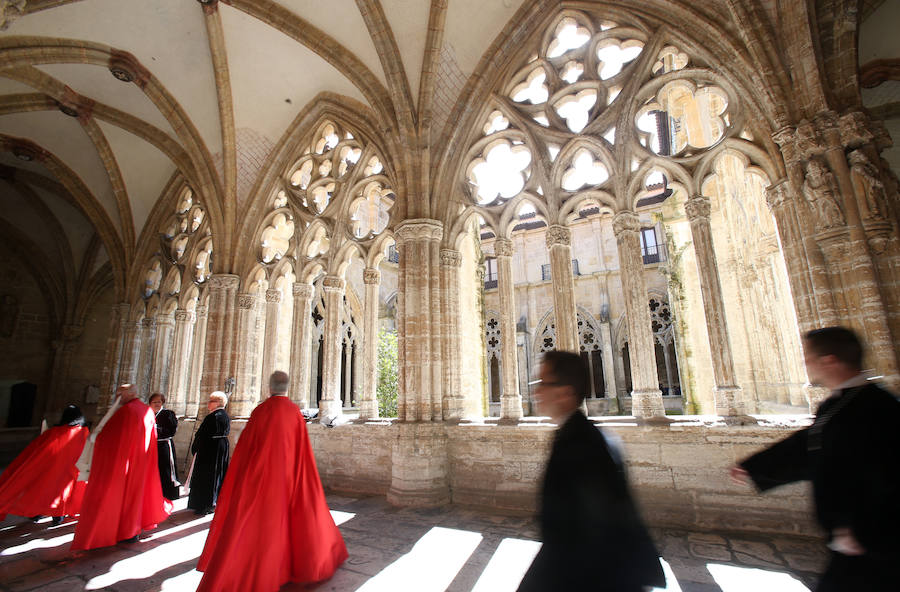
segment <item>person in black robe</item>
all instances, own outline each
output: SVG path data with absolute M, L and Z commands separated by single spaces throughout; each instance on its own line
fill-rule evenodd
M 551 351 L 544 354 L 540 372 L 541 382 L 535 392 L 541 415 L 549 415 L 558 426 L 544 475 L 541 491 L 539 522 L 543 545 L 520 583 L 519 592 L 594 591 L 625 592 L 641 592 L 645 586 L 666 586 L 658 554 L 629 491 L 620 451 L 609 443 L 605 436 L 580 410 L 589 385 L 589 371 L 582 357 L 572 352 Z
M 156 415 L 157 444 L 158 452 L 158 463 L 163 496 L 170 500 L 177 500 L 180 496 L 180 483 L 177 478 L 176 452 L 174 442 L 174 438 L 178 424 L 177 417 L 173 411 L 163 408 L 166 398 L 162 393 L 154 393 L 147 402 Z
M 732 479 L 738 483 L 753 482 L 760 491 L 801 480 L 811 480 L 817 520 L 826 533 L 831 551 L 829 564 L 818 585 L 817 592 L 880 590 L 896 589 L 900 562 L 900 403 L 894 395 L 868 379 L 862 369 L 863 347 L 853 331 L 840 327 L 831 327 L 807 332 L 803 341 L 806 367 L 810 382 L 830 388 L 833 392 L 819 407 L 813 424 L 739 463 L 731 469 Z
M 200 515 L 209 513 L 214 510 L 229 462 L 229 447 L 228 436 L 230 429 L 230 419 L 224 408 L 227 403 L 227 397 L 222 391 L 216 391 L 210 395 L 207 405 L 209 412 L 196 432 L 190 451 L 196 455 L 191 478 L 188 507 Z

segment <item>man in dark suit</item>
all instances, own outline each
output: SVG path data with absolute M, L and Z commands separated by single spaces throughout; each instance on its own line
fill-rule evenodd
M 817 592 L 880 590 L 896 589 L 900 562 L 900 401 L 893 395 L 868 379 L 862 369 L 863 347 L 853 331 L 840 327 L 830 327 L 807 332 L 803 341 L 806 367 L 810 382 L 832 389 L 832 395 L 820 405 L 813 424 L 732 467 L 731 476 L 737 484 L 752 481 L 761 492 L 786 483 L 802 480 L 812 480 L 817 520 L 827 534 L 831 551 L 830 562 L 817 588 Z
M 665 579 L 657 553 L 629 492 L 620 452 L 612 448 L 603 434 L 585 416 L 580 409 L 589 385 L 589 370 L 580 356 L 570 352 L 551 351 L 544 354 L 536 396 L 539 412 L 550 417 L 558 426 L 544 476 L 539 508 L 543 545 L 519 586 L 519 591 L 576 592 L 580 591 L 639 592 L 646 586 L 665 586 Z

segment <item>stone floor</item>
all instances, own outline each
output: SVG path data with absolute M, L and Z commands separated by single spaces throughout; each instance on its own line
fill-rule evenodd
M 513 591 L 538 548 L 536 524 L 531 518 L 456 507 L 428 509 L 393 508 L 381 497 L 354 498 L 328 495 L 329 504 L 348 545 L 350 558 L 329 581 L 314 586 L 286 585 L 282 591 L 333 591 L 498 592 Z M 34 591 L 67 592 L 79 590 L 142 591 L 193 591 L 202 576 L 193 569 L 204 544 L 210 517 L 197 518 L 180 499 L 172 516 L 155 531 L 143 534 L 139 543 L 118 545 L 73 556 L 68 549 L 75 528 L 72 520 L 53 528 L 48 518 L 36 523 L 11 516 L 0 524 L 0 589 L 4 592 Z M 809 590 L 826 556 L 820 543 L 808 539 L 747 536 L 667 530 L 653 531 L 665 563 L 669 591 L 698 592 L 801 592 Z

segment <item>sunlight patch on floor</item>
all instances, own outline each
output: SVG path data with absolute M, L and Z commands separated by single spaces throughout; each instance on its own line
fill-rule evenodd
M 212 521 L 213 515 L 209 514 L 187 522 L 177 526 L 161 530 L 156 530 L 150 536 L 141 539 L 141 542 L 148 542 L 183 531 L 202 524 L 208 523 Z
M 177 592 L 194 591 L 199 585 L 203 575 L 204 574 L 195 569 L 163 581 L 159 592 Z
M 357 515 L 354 513 L 344 512 L 342 511 L 330 510 L 331 515 L 337 527 L 355 517 Z
M 668 592 L 683 592 L 672 569 L 668 563 L 660 556 L 660 563 L 662 565 L 667 584 L 665 588 L 652 588 L 651 592 L 663 591 Z
M 356 592 L 398 592 L 408 590 L 418 592 L 443 592 L 450 584 L 482 539 L 482 535 L 475 532 L 439 527 L 434 527 L 417 541 L 409 552 L 392 563 L 360 587 Z
M 471 592 L 515 592 L 521 580 L 541 546 L 541 542 L 521 539 L 505 538 L 499 544 Z
M 120 581 L 138 579 L 146 579 L 161 571 L 178 564 L 198 558 L 202 551 L 207 534 L 207 529 L 167 543 L 163 544 L 134 556 L 118 561 L 112 565 L 107 573 L 92 578 L 86 585 L 85 590 L 99 590 L 113 585 Z
M 808 588 L 797 579 L 786 573 L 711 563 L 706 567 L 723 592 L 758 592 L 764 590 L 768 590 L 780 592 L 810 592 Z
M 38 549 L 52 548 L 70 543 L 74 538 L 74 533 L 70 533 L 62 536 L 46 539 L 40 538 L 31 540 L 21 545 L 10 547 L 1 551 L 0 556 L 6 556 L 19 554 Z

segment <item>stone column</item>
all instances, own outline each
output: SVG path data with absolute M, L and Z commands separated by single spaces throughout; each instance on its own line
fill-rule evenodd
M 311 302 L 314 291 L 312 284 L 298 282 L 293 283 L 292 293 L 293 299 L 293 320 L 290 362 L 290 398 L 303 409 L 310 409 L 310 358 L 311 336 Z
M 205 396 L 216 390 L 224 390 L 226 379 L 234 375 L 232 366 L 234 335 L 236 296 L 240 280 L 239 276 L 227 274 L 215 274 L 208 277 L 209 291 L 206 343 L 200 392 Z
M 108 408 L 115 394 L 121 367 L 124 357 L 125 333 L 130 307 L 128 303 L 121 303 L 113 306 L 110 322 L 104 361 L 99 384 L 100 394 L 97 406 L 97 414 L 100 418 Z
M 632 211 L 618 212 L 614 219 L 613 226 L 617 243 L 629 338 L 630 365 L 632 380 L 632 415 L 639 417 L 663 417 L 665 413 L 661 392 L 658 387 L 654 344 L 647 293 L 645 285 L 639 235 L 640 231 L 639 219 Z
M 137 373 L 141 349 L 142 321 L 136 321 L 128 320 L 124 322 L 124 343 L 122 349 L 122 358 L 120 371 L 117 385 L 125 383 L 136 384 L 138 379 Z M 111 396 L 115 396 L 115 389 L 114 389 Z
M 191 352 L 191 359 L 185 406 L 185 417 L 196 417 L 200 409 L 199 403 L 201 399 L 200 386 L 204 360 L 206 343 L 208 311 L 207 305 L 197 305 L 195 313 L 195 320 L 193 326 L 193 334 Z M 204 398 L 211 393 L 203 393 Z
M 256 327 L 257 301 L 259 297 L 253 293 L 241 293 L 238 299 L 238 308 L 237 361 L 235 375 L 235 389 L 229 407 L 233 417 L 248 417 L 258 402 L 259 395 L 260 380 L 258 374 L 258 360 L 257 356 L 259 336 Z
M 362 396 L 359 402 L 359 419 L 378 418 L 378 403 L 376 394 L 378 377 L 378 336 L 377 325 L 379 306 L 380 273 L 378 269 L 372 268 L 365 268 L 363 277 L 365 288 L 364 334 L 362 351 L 363 371 L 363 385 Z
M 324 343 L 322 379 L 322 397 L 319 403 L 319 417 L 323 419 L 340 416 L 342 412 L 341 395 L 341 346 L 342 342 L 341 327 L 341 311 L 345 286 L 345 281 L 339 276 L 326 276 L 323 280 L 323 288 L 325 295 Z
M 617 394 L 613 350 L 610 325 L 609 320 L 600 323 L 601 355 L 602 359 L 605 388 L 604 397 L 611 399 L 616 398 Z M 618 413 L 623 414 L 624 410 L 619 409 Z
M 723 299 L 710 222 L 710 201 L 708 197 L 698 195 L 689 199 L 684 206 L 690 225 L 693 245 L 698 268 L 702 298 L 711 355 L 715 385 L 713 395 L 717 414 L 725 416 L 741 416 L 755 411 L 749 402 L 744 399 L 742 389 L 736 385 L 734 367 Z M 669 366 L 667 359 L 667 371 Z
M 498 282 L 500 301 L 501 373 L 501 400 L 500 421 L 504 423 L 516 423 L 522 416 L 522 402 L 518 382 L 518 363 L 516 347 L 516 313 L 514 285 L 511 260 L 513 253 L 513 242 L 506 238 L 496 238 L 494 244 L 494 248 L 498 266 Z
M 443 418 L 447 421 L 457 421 L 462 418 L 464 400 L 461 390 L 459 306 L 459 275 L 462 259 L 459 251 L 443 248 L 440 253 L 441 261 L 441 281 L 443 296 L 440 320 L 443 326 L 441 355 L 443 360 L 442 371 L 442 382 L 445 386 L 442 404 Z
M 141 322 L 141 349 L 137 372 L 137 384 L 139 396 L 145 399 L 150 393 L 151 383 L 156 341 L 156 318 L 144 318 Z
M 34 405 L 32 424 L 39 424 L 42 417 L 46 416 L 48 410 L 63 406 L 72 396 L 67 390 L 69 372 L 73 355 L 77 348 L 84 329 L 83 325 L 67 324 L 62 326 L 59 337 L 51 342 L 51 346 L 54 351 L 51 366 L 50 382 L 46 393 L 39 392 Z
M 193 359 L 191 352 L 194 328 L 194 315 L 191 311 L 183 309 L 177 309 L 174 314 L 175 329 L 171 371 L 167 399 L 167 403 L 170 409 L 178 416 L 186 415 L 188 376 L 191 370 Z
M 175 320 L 173 314 L 158 314 L 156 318 L 156 326 L 157 330 L 155 347 L 153 357 L 153 366 L 149 389 L 146 396 L 154 392 L 167 393 L 172 362 L 172 343 L 175 326 Z
M 282 294 L 280 290 L 272 289 L 267 289 L 265 296 L 266 301 L 265 310 L 265 323 L 262 368 L 261 381 L 266 384 L 271 374 L 276 370 L 277 340 L 280 309 L 280 305 L 282 298 Z
M 579 349 L 574 284 L 571 259 L 571 229 L 560 225 L 551 225 L 548 229 L 546 235 L 546 242 L 550 255 L 556 335 L 557 349 L 578 353 Z

